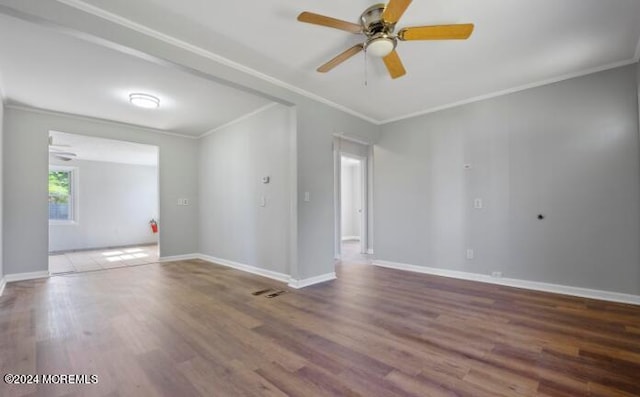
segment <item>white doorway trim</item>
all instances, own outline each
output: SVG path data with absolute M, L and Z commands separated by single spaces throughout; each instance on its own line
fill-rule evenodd
M 79 155 L 69 163 L 64 164 L 59 161 L 52 161 L 51 154 L 56 152 L 47 152 L 48 174 L 53 170 L 73 170 L 71 183 L 72 207 L 73 220 L 61 222 L 49 219 L 49 211 L 47 211 L 48 225 L 47 229 L 48 275 L 54 274 L 51 263 L 51 256 L 75 255 L 100 251 L 109 251 L 121 248 L 131 249 L 154 244 L 155 249 L 147 251 L 156 253 L 145 257 L 150 258 L 149 263 L 156 262 L 160 256 L 162 235 L 164 229 L 161 224 L 155 235 L 154 241 L 133 241 L 120 244 L 113 244 L 102 237 L 97 238 L 101 243 L 89 245 L 83 239 L 79 239 L 73 233 L 80 234 L 85 237 L 87 230 L 78 227 L 92 224 L 86 221 L 86 211 L 80 208 L 81 195 L 84 203 L 91 202 L 95 207 L 97 191 L 94 187 L 82 187 L 80 171 L 83 165 L 77 161 L 98 164 L 102 167 L 109 165 L 151 166 L 155 167 L 155 189 L 151 190 L 155 199 L 155 208 L 150 208 L 148 219 L 161 223 L 160 211 L 162 207 L 160 171 L 160 161 L 161 149 L 159 145 L 143 143 L 122 139 L 112 138 L 65 132 L 58 130 L 49 130 L 49 137 L 66 137 L 65 144 L 52 144 L 51 139 L 49 145 L 54 147 L 59 146 Z M 52 227 L 54 233 L 59 233 L 62 229 L 71 228 L 79 228 L 75 232 L 60 234 L 67 237 L 60 239 L 64 243 L 52 244 Z M 130 152 L 144 153 L 144 161 L 138 163 L 125 161 Z M 91 262 L 86 270 L 73 270 L 73 272 L 95 270 L 110 268 L 117 266 L 104 267 L 99 261 L 87 261 Z M 189 205 L 187 199 L 178 199 L 184 203 L 179 205 Z M 92 192 L 92 200 L 86 200 L 88 192 Z M 139 258 L 121 258 L 124 261 L 141 259 Z M 102 153 L 112 153 L 111 157 L 104 157 Z M 93 223 L 92 228 L 98 228 L 102 225 Z M 151 225 L 145 227 L 150 232 Z M 66 273 L 66 271 L 58 271 L 54 273 Z M 96 213 L 97 209 L 93 208 L 92 213 Z M 84 223 L 80 224 L 80 215 Z M 136 145 L 135 150 L 131 146 Z
M 367 223 L 366 219 L 368 214 L 367 207 L 367 158 L 362 156 L 342 152 L 340 156 L 340 171 L 342 175 L 342 163 L 344 158 L 358 161 L 360 176 L 360 187 L 359 220 L 359 228 L 360 232 L 358 237 L 360 246 L 360 253 L 364 254 L 367 250 Z M 342 217 L 342 179 L 341 177 L 340 192 L 340 211 L 339 216 Z M 342 243 L 344 237 L 349 237 L 344 235 L 342 228 L 342 219 L 340 219 L 339 228 L 340 226 L 340 242 Z
M 360 250 L 362 254 L 372 253 L 370 230 L 369 231 L 372 218 L 370 213 L 372 205 L 372 195 L 370 194 L 371 184 L 371 146 L 364 142 L 349 138 L 343 135 L 338 135 L 334 134 L 335 137 L 356 143 L 367 147 L 368 156 L 362 156 L 342 151 L 341 148 L 334 145 L 334 258 L 339 261 L 342 255 L 341 251 L 342 239 L 341 227 L 342 219 L 341 213 L 342 207 L 341 203 L 342 195 L 341 188 L 342 180 L 341 176 L 342 164 L 342 156 L 352 158 L 360 161 L 361 177 L 362 188 L 361 203 L 362 212 L 360 215 Z

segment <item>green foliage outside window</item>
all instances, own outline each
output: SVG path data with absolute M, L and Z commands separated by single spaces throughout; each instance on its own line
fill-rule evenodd
M 68 171 L 49 171 L 49 202 L 60 204 L 68 203 L 70 195 L 70 177 L 71 173 Z

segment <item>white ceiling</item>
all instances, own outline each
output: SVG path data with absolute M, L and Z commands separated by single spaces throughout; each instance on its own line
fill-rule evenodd
M 3 94 L 7 103 L 16 104 L 106 119 L 173 132 L 190 136 L 198 136 L 268 104 L 269 100 L 171 68 L 161 66 L 24 21 L 0 14 L 0 71 Z M 128 101 L 128 95 L 133 92 L 142 92 L 154 95 L 161 99 L 160 108 L 151 110 L 132 106 Z
M 50 147 L 61 151 L 68 152 L 76 154 L 75 159 L 140 165 L 154 166 L 158 166 L 158 147 L 156 146 L 123 141 L 92 137 L 55 131 L 51 131 L 50 134 L 54 145 L 61 145 Z M 73 160 L 63 164 L 73 165 Z
M 426 0 L 413 2 L 397 27 L 436 24 L 473 22 L 477 26 L 473 35 L 468 41 L 400 42 L 398 51 L 408 72 L 407 76 L 397 80 L 390 80 L 380 60 L 368 59 L 368 86 L 364 86 L 364 56 L 357 56 L 327 74 L 316 74 L 315 68 L 343 50 L 358 42 L 360 37 L 342 31 L 296 22 L 297 13 L 306 10 L 355 22 L 362 11 L 375 1 L 237 0 L 224 2 L 200 0 L 57 0 L 103 17 L 120 16 L 119 21 L 131 26 L 133 22 L 197 46 L 339 104 L 378 121 L 386 121 L 509 90 L 564 78 L 636 60 L 640 27 L 640 0 L 484 0 Z

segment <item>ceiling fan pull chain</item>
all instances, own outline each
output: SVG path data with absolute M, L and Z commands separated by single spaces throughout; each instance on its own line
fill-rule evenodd
M 364 53 L 364 85 L 366 88 L 368 84 L 367 77 L 367 70 L 368 72 L 367 65 L 368 58 L 367 57 L 367 52 L 365 48 Z

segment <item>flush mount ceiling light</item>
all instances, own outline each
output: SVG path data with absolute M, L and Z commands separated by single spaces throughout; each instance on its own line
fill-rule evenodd
M 150 109 L 154 109 L 159 107 L 160 101 L 157 97 L 150 95 L 142 93 L 133 93 L 129 95 L 129 99 L 130 103 L 136 106 Z

